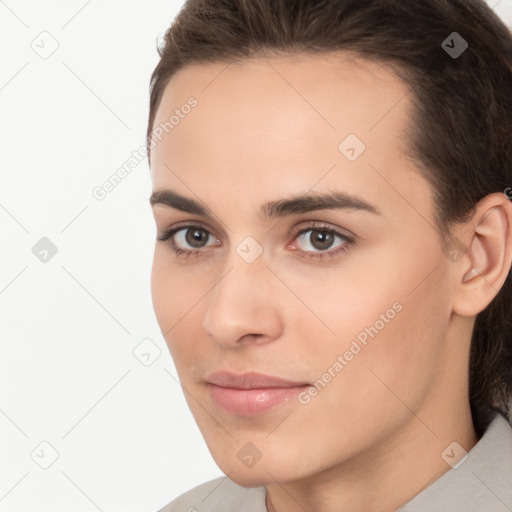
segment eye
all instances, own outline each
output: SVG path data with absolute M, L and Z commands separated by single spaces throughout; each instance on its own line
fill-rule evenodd
M 322 259 L 331 258 L 348 250 L 355 244 L 355 238 L 345 235 L 326 225 L 315 225 L 302 229 L 295 233 L 294 243 L 287 247 L 299 251 L 300 255 L 305 257 Z M 294 246 L 298 243 L 299 247 Z
M 208 231 L 200 227 L 189 227 L 181 229 L 175 233 L 174 241 L 178 246 L 182 246 L 188 244 L 194 249 L 202 248 L 206 246 L 209 238 L 211 236 Z
M 296 229 L 293 235 L 293 243 L 288 245 L 287 248 L 297 252 L 303 257 L 323 260 L 332 258 L 350 249 L 355 243 L 355 238 L 341 233 L 331 227 L 324 224 L 314 224 L 302 229 Z M 168 243 L 172 252 L 177 256 L 186 257 L 194 256 L 199 257 L 204 255 L 208 252 L 207 247 L 218 246 L 222 243 L 206 228 L 200 225 L 186 225 L 172 228 L 157 237 L 157 240 Z M 298 243 L 299 247 L 294 246 Z
M 304 244 L 307 246 L 303 249 L 309 251 L 314 250 L 323 251 L 331 248 L 335 242 L 337 237 L 338 236 L 330 231 L 317 229 L 309 229 L 302 233 L 298 238 Z
M 177 255 L 184 255 L 189 256 L 195 253 L 198 257 L 203 252 L 202 249 L 211 245 L 218 245 L 218 240 L 204 227 L 197 225 L 186 225 L 188 226 L 176 227 L 165 232 L 156 238 L 160 241 L 166 242 L 168 241 L 172 251 Z M 209 244 L 210 240 L 214 242 Z

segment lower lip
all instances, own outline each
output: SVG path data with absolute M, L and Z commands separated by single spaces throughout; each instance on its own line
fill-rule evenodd
M 294 387 L 253 389 L 241 389 L 221 387 L 213 384 L 208 384 L 209 391 L 215 403 L 221 407 L 228 413 L 241 416 L 254 416 L 269 410 L 277 405 L 291 400 L 297 396 L 300 392 L 308 388 L 309 385 Z

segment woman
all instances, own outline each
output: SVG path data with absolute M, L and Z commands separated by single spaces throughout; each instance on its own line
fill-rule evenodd
M 512 389 L 511 279 L 512 245 L 512 34 L 481 0 L 424 0 L 420 2 L 353 0 L 189 0 L 167 32 L 152 79 L 148 139 L 153 186 L 151 202 L 158 233 L 152 272 L 153 304 L 191 410 L 212 455 L 226 477 L 200 485 L 162 508 L 162 512 L 189 510 L 276 512 L 501 511 L 512 510 L 512 428 L 507 420 Z

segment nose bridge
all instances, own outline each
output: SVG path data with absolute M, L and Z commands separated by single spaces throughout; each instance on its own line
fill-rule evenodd
M 233 252 L 226 262 L 226 270 L 221 278 L 217 281 L 208 298 L 208 305 L 203 322 L 204 329 L 218 344 L 226 346 L 233 346 L 238 344 L 243 337 L 249 335 L 251 339 L 257 339 L 260 343 L 268 341 L 278 336 L 282 325 L 278 306 L 275 295 L 271 293 L 270 281 L 273 276 L 266 267 L 266 262 L 261 255 L 250 262 L 245 257 L 249 254 L 254 255 L 254 247 L 250 240 L 240 244 Z

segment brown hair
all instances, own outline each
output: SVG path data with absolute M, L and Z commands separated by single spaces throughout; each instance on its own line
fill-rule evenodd
M 237 61 L 249 58 L 296 53 L 325 53 L 340 50 L 352 51 L 363 57 L 388 64 L 412 89 L 412 129 L 407 133 L 410 153 L 433 188 L 436 208 L 436 227 L 445 239 L 453 223 L 470 221 L 478 200 L 493 192 L 502 192 L 512 185 L 512 35 L 498 16 L 481 0 L 187 0 L 170 27 L 158 51 L 161 58 L 151 77 L 150 111 L 147 134 L 149 143 L 156 112 L 166 86 L 173 75 L 187 64 Z M 475 423 L 474 407 L 509 413 L 509 400 L 512 393 L 512 279 L 510 271 L 505 283 L 489 306 L 477 316 L 471 343 L 469 380 L 470 400 Z M 460 56 L 450 55 L 441 45 L 455 31 L 470 45 Z

